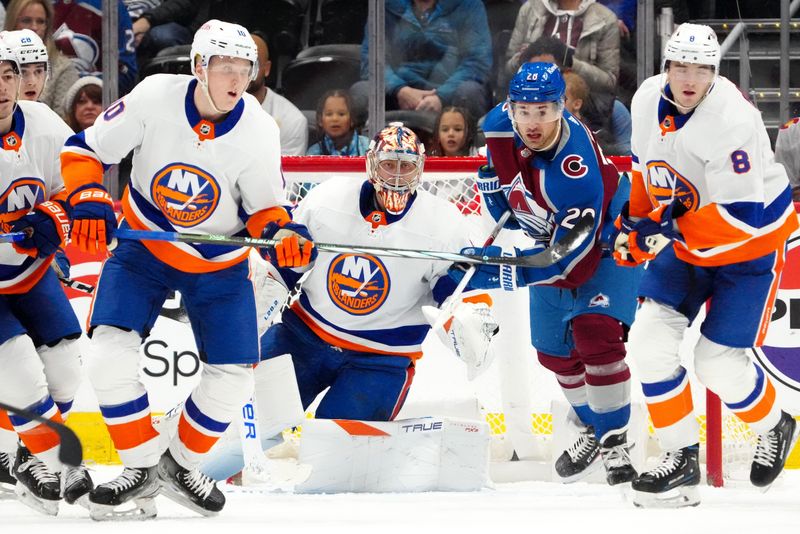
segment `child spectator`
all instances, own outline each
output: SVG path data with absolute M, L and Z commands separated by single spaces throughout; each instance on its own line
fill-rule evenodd
M 566 84 L 565 101 L 565 107 L 571 114 L 583 122 L 581 111 L 585 101 L 587 103 L 589 96 L 589 89 L 584 79 L 578 74 L 573 71 L 568 70 L 563 73 L 563 78 Z
M 370 140 L 364 136 L 358 135 L 352 113 L 352 103 L 349 93 L 344 90 L 332 90 L 325 93 L 319 101 L 316 114 L 318 125 L 323 134 L 321 141 L 311 146 L 307 151 L 307 155 L 363 156 L 366 152 Z
M 450 106 L 443 109 L 437 118 L 434 130 L 434 136 L 430 155 L 437 156 L 472 156 L 477 155 L 477 150 L 474 145 L 475 137 L 475 126 L 469 114 L 465 109 L 455 106 Z
M 47 47 L 49 60 L 49 72 L 48 81 L 38 99 L 60 115 L 66 114 L 62 104 L 67 90 L 79 79 L 79 73 L 73 62 L 58 50 L 53 39 L 53 28 L 54 12 L 50 0 L 12 0 L 7 7 L 4 29 L 9 30 L 31 29 L 40 37 Z
M 86 129 L 94 123 L 96 118 L 102 111 L 102 80 L 91 76 L 87 76 L 80 79 L 72 86 L 66 94 L 63 106 L 66 111 L 65 120 L 67 123 L 76 133 Z

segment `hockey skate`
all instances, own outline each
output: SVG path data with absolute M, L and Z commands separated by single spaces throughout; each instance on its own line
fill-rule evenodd
M 177 503 L 187 507 L 205 516 L 212 516 L 217 515 L 225 505 L 225 497 L 217 487 L 214 480 L 196 469 L 189 470 L 182 467 L 175 461 L 168 449 L 162 456 L 158 465 L 158 475 L 161 481 L 162 494 Z
M 49 470 L 45 464 L 37 458 L 23 445 L 18 448 L 13 470 L 14 476 L 17 481 L 15 488 L 15 493 L 20 501 L 31 508 L 43 514 L 56 516 L 58 512 L 59 502 L 61 498 L 60 489 L 60 481 L 57 475 Z
M 694 445 L 676 450 L 663 453 L 657 466 L 653 469 L 643 473 L 634 479 L 631 484 L 634 491 L 633 504 L 638 507 L 667 508 L 675 508 L 698 505 L 700 501 L 698 487 L 701 479 L 701 475 L 698 458 L 699 445 Z
M 562 483 L 571 483 L 587 476 L 596 470 L 601 464 L 599 458 L 600 446 L 595 436 L 593 427 L 589 426 L 584 428 L 580 433 L 576 441 L 563 452 L 555 462 L 555 469 Z
M 15 486 L 17 482 L 12 473 L 13 461 L 13 455 L 6 453 L 0 453 L 0 500 L 7 499 L 15 499 Z
M 66 467 L 62 473 L 62 497 L 69 505 L 78 504 L 88 509 L 89 507 L 88 497 L 89 493 L 93 488 L 93 482 L 85 466 L 82 465 L 78 467 Z
M 154 500 L 160 489 L 156 466 L 148 468 L 125 468 L 119 476 L 111 481 L 97 486 L 89 493 L 89 503 L 90 517 L 96 521 L 111 520 L 142 520 L 155 517 L 157 512 Z
M 629 451 L 634 446 L 627 443 L 627 431 L 611 434 L 607 434 L 601 445 L 600 453 L 606 472 L 606 477 L 608 484 L 612 486 L 630 482 L 638 475 L 633 466 Z
M 797 425 L 795 419 L 786 412 L 781 412 L 781 418 L 777 425 L 765 434 L 759 434 L 750 475 L 751 484 L 762 488 L 766 491 L 782 471 L 788 456 L 797 437 Z

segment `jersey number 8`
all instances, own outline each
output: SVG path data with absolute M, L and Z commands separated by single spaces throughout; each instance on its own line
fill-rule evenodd
M 731 155 L 731 160 L 733 165 L 733 169 L 737 174 L 741 174 L 745 173 L 749 171 L 751 167 L 748 155 L 745 151 L 741 150 L 736 150 Z

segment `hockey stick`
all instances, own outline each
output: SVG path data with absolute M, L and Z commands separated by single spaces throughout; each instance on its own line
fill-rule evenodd
M 14 413 L 26 419 L 33 420 L 43 424 L 55 431 L 58 435 L 60 440 L 59 459 L 63 464 L 74 467 L 80 466 L 82 461 L 82 446 L 80 441 L 76 434 L 71 429 L 64 425 L 43 417 L 31 411 L 14 407 L 0 401 L 0 408 L 8 412 Z
M 12 243 L 21 241 L 29 236 L 25 232 L 19 231 L 20 232 L 4 233 L 0 233 L 0 243 Z
M 317 250 L 341 253 L 368 254 L 377 256 L 400 257 L 414 259 L 442 260 L 457 263 L 507 265 L 522 267 L 546 267 L 558 262 L 575 250 L 592 232 L 594 225 L 594 217 L 587 212 L 559 242 L 537 254 L 524 256 L 507 256 L 495 257 L 436 251 L 348 245 L 314 242 Z M 273 247 L 278 244 L 279 240 L 245 237 L 154 231 L 141 231 L 125 229 L 118 229 L 115 236 L 120 239 L 143 240 L 258 247 Z

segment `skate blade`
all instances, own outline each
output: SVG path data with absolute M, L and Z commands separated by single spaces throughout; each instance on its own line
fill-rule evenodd
M 678 508 L 696 506 L 700 504 L 700 496 L 697 486 L 683 486 L 661 493 L 651 493 L 632 490 L 633 494 L 633 503 L 636 507 L 643 508 Z
M 88 500 L 88 496 L 85 496 L 91 519 L 98 521 L 140 521 L 150 519 L 156 517 L 157 513 L 155 502 L 153 497 L 139 498 L 134 498 L 127 502 L 120 505 L 105 505 L 94 503 Z M 75 502 L 78 503 L 83 497 Z
M 0 483 L 0 500 L 13 500 L 17 498 L 15 492 L 15 486 L 5 483 Z
M 79 506 L 87 510 L 90 510 L 89 492 L 88 492 L 76 499 L 71 503 L 67 503 L 69 504 Z
M 603 465 L 599 453 L 594 461 L 582 471 L 573 475 L 566 477 L 562 477 L 556 472 L 556 481 L 565 484 L 577 482 L 587 477 L 602 467 Z
M 178 488 L 171 483 L 162 479 L 161 482 L 161 490 L 160 494 L 166 497 L 174 502 L 192 510 L 206 517 L 213 517 L 218 515 L 218 512 L 208 510 L 196 504 L 190 499 Z
M 58 514 L 59 500 L 47 500 L 36 497 L 22 484 L 18 482 L 15 487 L 15 493 L 17 500 L 34 510 L 45 515 L 55 516 Z

